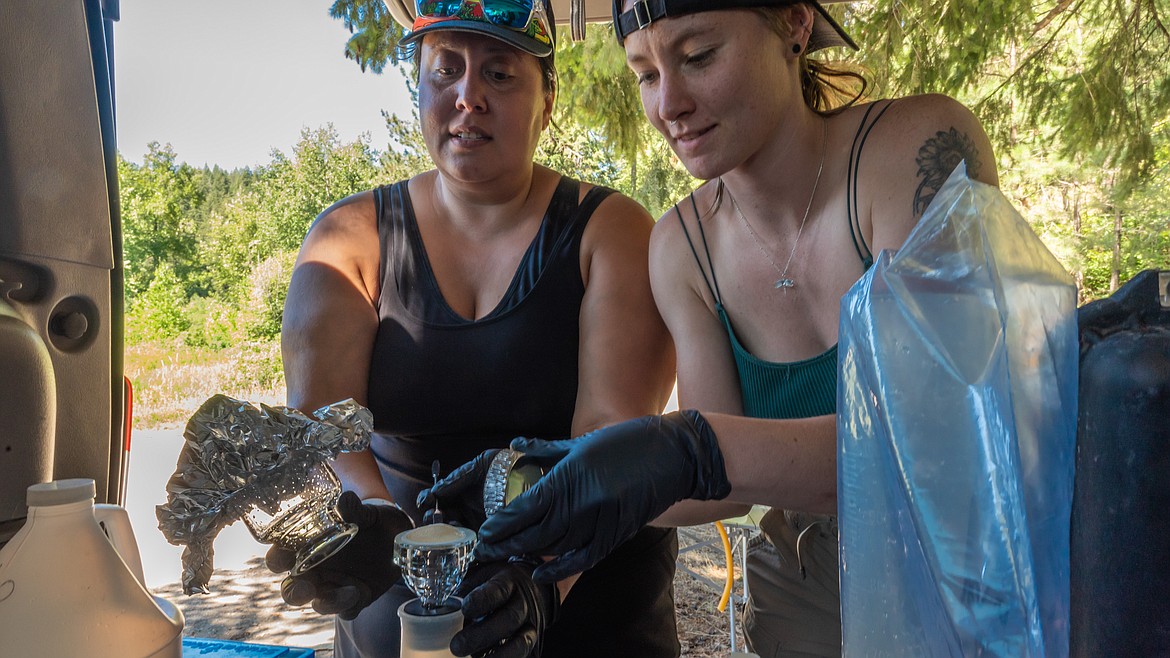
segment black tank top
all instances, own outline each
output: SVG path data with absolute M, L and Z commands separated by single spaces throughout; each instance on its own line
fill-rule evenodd
M 453 312 L 441 295 L 422 243 L 405 181 L 377 189 L 375 194 L 382 258 L 379 324 L 370 365 L 367 400 L 374 417 L 375 431 L 371 447 L 392 497 L 419 522 L 415 499 L 421 488 L 431 483 L 430 462 L 438 458 L 444 475 L 489 448 L 504 447 L 515 436 L 552 438 L 569 437 L 577 393 L 580 307 L 585 289 L 580 272 L 580 239 L 594 210 L 613 190 L 594 186 L 579 203 L 580 182 L 562 177 L 538 230 L 499 305 L 482 319 L 470 321 Z M 580 578 L 543 639 L 546 658 L 596 658 L 600 656 L 637 656 L 641 658 L 675 658 L 679 655 L 672 587 L 678 540 L 673 530 L 646 527 Z
M 469 321 L 452 311 L 441 294 L 422 242 L 405 180 L 374 191 L 382 256 L 378 328 L 371 360 L 367 395 L 376 431 L 372 447 L 394 499 L 411 513 L 417 491 L 431 482 L 431 462 L 438 458 L 444 475 L 488 448 L 505 447 L 514 436 L 553 438 L 570 435 L 577 390 L 579 339 L 579 311 L 584 292 L 579 255 L 582 233 L 596 206 L 613 191 L 595 186 L 578 205 L 579 181 L 561 178 L 540 226 L 499 305 L 483 318 Z

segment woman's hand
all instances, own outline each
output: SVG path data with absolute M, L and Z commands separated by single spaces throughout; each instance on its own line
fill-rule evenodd
M 479 658 L 524 658 L 530 655 L 539 655 L 539 648 L 544 631 L 555 619 L 560 604 L 556 585 L 535 583 L 530 575 L 539 561 L 524 559 L 514 559 L 505 562 L 473 563 L 459 590 L 463 597 L 464 628 L 451 640 L 451 651 L 457 656 L 475 656 Z
M 444 521 L 478 531 L 486 517 L 483 494 L 485 480 L 493 460 L 500 450 L 490 448 L 450 473 L 431 487 L 420 491 L 416 501 L 417 509 L 425 511 L 424 523 L 432 521 L 433 508 L 437 507 L 442 514 Z
M 484 523 L 475 553 L 479 560 L 500 559 L 510 555 L 558 555 L 536 569 L 533 575 L 538 582 L 551 582 L 587 570 L 676 502 L 684 499 L 713 500 L 725 498 L 731 490 L 716 436 L 704 418 L 696 411 L 688 410 L 660 416 L 648 416 L 606 427 L 576 439 L 564 441 L 514 440 L 512 447 L 540 460 L 559 460 L 555 467 L 532 487 Z
M 338 553 L 302 574 L 285 578 L 281 586 L 281 596 L 289 605 L 300 606 L 311 602 L 313 609 L 322 614 L 336 614 L 343 619 L 352 620 L 367 606 L 384 594 L 402 573 L 392 560 L 394 538 L 401 532 L 413 528 L 412 520 L 398 507 L 384 504 L 363 504 L 355 493 L 347 490 L 338 501 L 338 509 L 345 521 L 358 525 L 358 532 Z M 271 571 L 281 573 L 290 571 L 296 555 L 290 551 L 274 546 L 266 554 L 266 564 Z

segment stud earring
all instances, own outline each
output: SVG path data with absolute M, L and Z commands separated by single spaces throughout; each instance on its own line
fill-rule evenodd
M 792 45 L 792 50 L 794 54 L 799 54 L 801 51 L 801 45 L 798 43 Z

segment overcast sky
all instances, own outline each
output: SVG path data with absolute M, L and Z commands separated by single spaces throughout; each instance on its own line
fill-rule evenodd
M 304 127 L 317 128 L 332 122 L 344 141 L 351 141 L 363 132 L 371 133 L 373 147 L 381 149 L 388 140 L 380 110 L 409 117 L 411 104 L 405 82 L 395 69 L 378 76 L 365 72 L 341 54 L 349 32 L 327 13 L 332 0 L 120 0 L 120 20 L 114 24 L 115 76 L 119 150 L 125 159 L 140 163 L 148 142 L 171 143 L 180 160 L 198 166 L 217 164 L 228 169 L 267 163 L 273 147 L 288 153 Z

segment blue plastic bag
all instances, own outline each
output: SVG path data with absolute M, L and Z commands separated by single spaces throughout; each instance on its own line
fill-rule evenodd
M 898 253 L 882 252 L 874 265 L 843 298 L 839 339 L 838 444 L 838 494 L 844 655 L 848 656 L 945 656 L 1060 657 L 1068 654 L 1069 580 L 1069 531 L 1075 447 L 1077 367 L 1076 290 L 1073 281 L 997 188 L 970 180 L 961 164 L 948 180 Z

